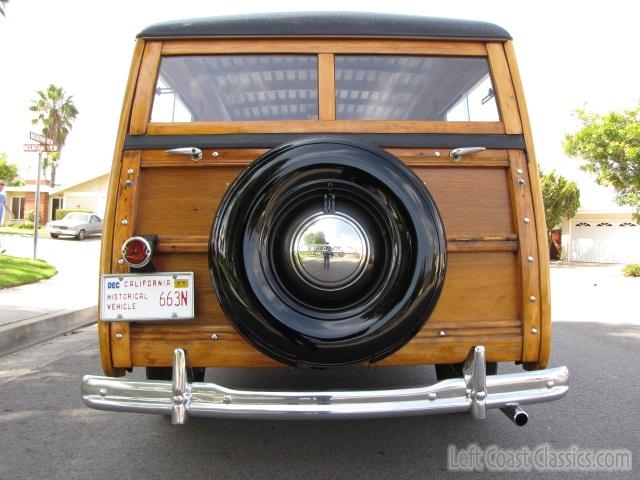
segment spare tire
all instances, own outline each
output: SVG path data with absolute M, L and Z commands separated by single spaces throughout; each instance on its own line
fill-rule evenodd
M 446 238 L 438 211 L 424 184 L 398 159 L 378 147 L 352 139 L 318 137 L 294 141 L 271 150 L 255 161 L 231 184 L 219 207 L 210 238 L 210 270 L 215 291 L 229 320 L 241 335 L 266 355 L 289 365 L 327 367 L 379 360 L 398 350 L 421 329 L 436 303 L 444 281 L 446 258 Z

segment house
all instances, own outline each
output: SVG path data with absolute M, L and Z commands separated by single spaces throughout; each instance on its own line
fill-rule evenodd
M 562 260 L 582 262 L 613 263 L 640 263 L 640 225 L 632 218 L 633 208 L 611 205 L 604 208 L 580 208 L 573 218 L 564 220 L 562 228 Z
M 50 187 L 47 181 L 42 180 L 40 186 L 40 224 L 44 225 L 47 222 L 55 218 L 56 210 L 61 209 L 68 209 L 87 210 L 93 212 L 102 218 L 106 205 L 106 196 L 109 174 L 104 174 L 67 186 Z M 6 219 L 6 223 L 23 223 L 30 213 L 35 210 L 35 203 L 36 181 L 26 181 L 26 185 L 18 187 L 5 187 L 4 192 L 7 198 L 7 205 L 13 213 L 14 219 Z

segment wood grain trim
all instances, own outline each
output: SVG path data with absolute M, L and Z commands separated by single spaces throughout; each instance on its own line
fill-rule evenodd
M 334 54 L 318 54 L 318 90 L 319 112 L 319 120 L 326 121 L 334 121 L 336 117 L 335 84 L 335 75 Z
M 447 240 L 447 252 L 514 252 L 518 250 L 518 243 L 516 235 L 513 236 L 491 236 L 470 238 L 462 237 L 448 237 Z M 209 250 L 208 237 L 198 236 L 159 236 L 156 246 L 156 253 L 162 254 L 181 253 L 201 253 L 206 254 Z
M 520 239 L 520 248 L 518 254 L 518 265 L 521 289 L 521 303 L 520 307 L 523 329 L 523 362 L 531 362 L 538 361 L 540 349 L 541 310 L 540 306 L 539 257 L 536 232 L 538 226 L 535 221 L 531 193 L 531 184 L 528 175 L 526 161 L 522 151 L 510 151 L 511 166 L 509 170 L 510 190 L 514 215 L 514 227 Z M 524 181 L 522 185 L 517 182 Z
M 546 368 L 550 357 L 552 330 L 551 322 L 549 253 L 546 235 L 546 227 L 544 209 L 540 183 L 539 173 L 533 141 L 532 131 L 521 79 L 512 42 L 508 41 L 504 46 L 505 51 L 512 78 L 519 107 L 525 140 L 528 172 L 533 193 L 533 205 L 535 214 L 536 224 L 542 226 L 537 231 L 537 238 L 539 257 L 539 272 L 541 295 L 540 301 L 541 309 L 540 342 L 540 353 L 538 362 L 532 368 Z
M 141 156 L 140 151 L 129 151 L 124 153 L 123 160 L 119 176 L 118 195 L 118 203 L 114 220 L 115 228 L 112 247 L 112 259 L 111 272 L 116 273 L 128 273 L 128 267 L 117 262 L 121 257 L 120 249 L 125 240 L 133 235 L 138 201 L 138 186 L 140 175 L 140 162 Z M 126 322 L 111 322 L 111 347 L 114 366 L 122 368 L 128 368 L 132 366 L 131 357 L 131 346 L 130 324 Z M 133 183 L 130 187 L 126 183 L 130 179 Z
M 431 121 L 393 121 L 361 120 L 357 121 L 341 120 L 330 121 L 324 120 L 299 120 L 297 121 L 257 121 L 217 122 L 169 123 L 151 123 L 147 126 L 146 133 L 150 135 L 193 134 L 237 134 L 260 133 L 303 133 L 307 134 L 320 133 L 409 133 L 474 134 L 505 134 L 505 128 L 501 122 L 453 122 Z
M 116 141 L 109 181 L 103 229 L 100 264 L 100 274 L 111 273 L 112 251 L 114 228 L 114 222 L 123 148 L 132 107 L 135 84 L 137 78 L 144 49 L 144 40 L 137 40 L 135 46 L 121 110 L 119 126 Z M 111 324 L 98 321 L 98 336 L 102 369 L 105 374 L 111 376 L 124 376 L 125 370 L 114 368 L 111 355 Z
M 177 157 L 160 150 L 142 150 L 141 168 L 163 168 L 178 167 L 183 168 L 224 167 L 245 167 L 268 151 L 267 149 L 203 149 L 203 160 L 195 162 L 187 158 Z M 386 150 L 410 167 L 483 167 L 508 168 L 509 164 L 508 153 L 504 150 L 490 150 L 466 156 L 456 162 L 448 156 L 451 149 L 423 149 L 391 148 Z
M 496 96 L 499 109 L 506 133 L 511 134 L 518 134 L 522 133 L 522 128 L 520 115 L 509 68 L 502 43 L 488 43 L 487 48 L 491 73 L 494 87 L 496 90 Z
M 145 133 L 150 119 L 152 105 L 154 97 L 154 91 L 158 74 L 162 46 L 162 42 L 158 41 L 151 41 L 146 44 L 139 74 L 137 84 L 130 124 L 130 134 L 135 135 L 141 135 Z
M 208 327 L 186 326 L 170 326 L 164 325 L 162 329 L 151 325 L 134 325 L 132 332 L 132 361 L 134 366 L 171 366 L 172 351 L 177 347 L 185 348 L 188 352 L 191 365 L 213 367 L 278 367 L 283 365 L 261 353 L 248 343 L 229 326 Z M 396 353 L 378 363 L 378 365 L 407 365 L 462 362 L 467 356 L 470 349 L 479 343 L 485 346 L 488 361 L 515 361 L 521 357 L 522 342 L 521 335 L 515 333 L 496 335 L 481 335 L 470 333 L 466 335 L 454 335 L 442 337 L 433 337 L 427 333 L 418 335 Z M 215 342 L 211 337 L 214 333 L 218 336 Z
M 236 39 L 186 40 L 166 40 L 162 49 L 162 55 L 226 54 L 243 53 L 299 53 L 358 54 L 362 53 L 379 54 L 445 55 L 450 56 L 487 56 L 487 51 L 483 43 L 477 42 L 420 40 L 396 40 L 336 39 L 329 40 L 307 39 Z

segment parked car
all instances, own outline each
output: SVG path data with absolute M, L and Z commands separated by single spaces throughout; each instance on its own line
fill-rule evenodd
M 103 224 L 101 219 L 97 215 L 93 214 L 78 212 L 70 212 L 64 216 L 61 220 L 53 221 L 47 223 L 45 228 L 53 239 L 57 239 L 61 235 L 72 236 L 81 241 L 88 236 L 102 233 Z
M 85 376 L 82 382 L 83 401 L 91 408 L 172 415 L 173 423 L 184 423 L 188 416 L 271 418 L 336 418 L 468 412 L 483 419 L 487 408 L 501 408 L 518 426 L 527 422 L 521 405 L 561 399 L 568 390 L 568 369 L 548 368 L 551 340 L 548 251 L 540 183 L 525 102 L 510 35 L 499 26 L 482 22 L 375 14 L 303 13 L 197 19 L 153 25 L 138 34 L 111 172 L 101 260 L 101 294 L 98 325 L 103 376 Z M 302 369 L 373 365 L 435 365 L 438 383 L 411 388 L 362 391 L 252 391 L 203 382 L 206 367 L 290 367 Z M 349 255 L 341 259 L 319 258 L 321 244 L 349 247 Z M 497 374 L 497 362 L 516 362 L 525 372 Z M 117 379 L 136 367 L 145 367 L 147 380 Z

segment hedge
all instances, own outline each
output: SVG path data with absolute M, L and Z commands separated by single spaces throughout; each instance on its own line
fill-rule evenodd
M 60 220 L 66 215 L 69 213 L 75 212 L 86 213 L 92 213 L 92 211 L 88 210 L 68 209 L 58 209 L 56 212 L 56 216 L 55 220 Z

